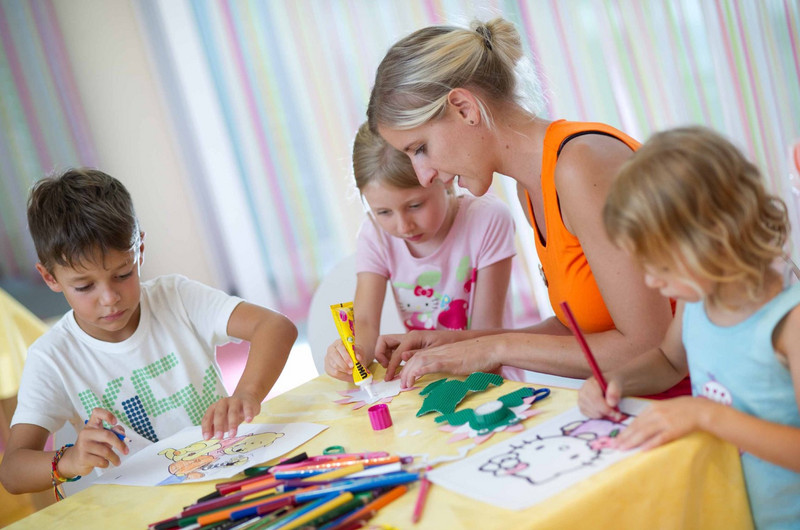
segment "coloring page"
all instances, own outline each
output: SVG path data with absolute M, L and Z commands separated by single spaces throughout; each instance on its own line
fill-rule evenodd
M 546 422 L 531 428 L 514 437 L 455 463 L 436 469 L 429 474 L 430 480 L 436 484 L 472 498 L 511 510 L 525 509 L 589 477 L 614 463 L 629 457 L 637 451 L 617 451 L 608 447 L 609 442 L 632 421 L 631 417 L 620 423 L 605 419 L 588 419 L 575 407 Z M 632 416 L 639 413 L 648 405 L 645 401 L 624 399 L 620 409 Z
M 203 440 L 200 426 L 188 427 L 168 438 L 148 446 L 125 460 L 119 467 L 108 469 L 95 483 L 148 486 L 195 482 L 232 477 L 246 468 L 274 459 L 291 451 L 323 431 L 327 426 L 310 423 L 275 424 L 253 424 L 240 424 L 236 436 L 230 438 Z

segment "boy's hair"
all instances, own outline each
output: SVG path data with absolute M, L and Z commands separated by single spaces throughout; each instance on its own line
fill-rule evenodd
M 396 149 L 386 142 L 377 134 L 373 133 L 365 121 L 359 128 L 354 140 L 352 157 L 353 169 L 356 186 L 362 194 L 365 187 L 371 183 L 383 184 L 402 189 L 408 189 L 420 186 L 409 157 Z
M 612 242 L 629 251 L 642 263 L 682 267 L 712 282 L 714 286 L 708 298 L 718 302 L 722 284 L 742 283 L 749 297 L 756 299 L 763 291 L 767 270 L 775 259 L 783 255 L 789 227 L 786 206 L 780 199 L 767 193 L 760 173 L 731 142 L 712 130 L 702 127 L 684 127 L 656 133 L 623 165 L 609 193 L 603 212 L 605 227 Z
M 98 249 L 104 256 L 109 250 L 128 251 L 138 246 L 140 231 L 130 194 L 120 181 L 99 170 L 87 168 L 75 168 L 39 180 L 32 189 L 27 204 L 28 225 L 40 263 L 52 274 L 54 265 L 73 267 L 93 258 Z
M 469 28 L 446 26 L 432 26 L 421 29 L 402 39 L 392 46 L 378 67 L 367 111 L 370 127 L 375 133 L 381 124 L 396 129 L 411 129 L 443 115 L 447 107 L 448 93 L 455 88 L 469 88 L 491 101 L 513 103 L 535 117 L 544 107 L 544 98 L 540 83 L 531 61 L 524 56 L 520 35 L 512 23 L 502 18 L 497 18 L 487 22 L 474 21 Z M 490 127 L 493 122 L 484 101 L 479 98 L 480 110 L 483 119 Z

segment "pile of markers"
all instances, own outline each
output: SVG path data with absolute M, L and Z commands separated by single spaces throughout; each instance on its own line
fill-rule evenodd
M 420 473 L 406 471 L 402 468 L 412 460 L 383 452 L 326 454 L 308 457 L 304 452 L 274 465 L 249 468 L 245 472 L 247 478 L 216 484 L 214 492 L 200 499 L 174 517 L 149 525 L 149 530 L 197 529 L 232 530 L 236 529 L 263 530 L 310 528 L 343 530 L 362 527 L 381 508 L 406 493 L 408 483 L 420 479 Z

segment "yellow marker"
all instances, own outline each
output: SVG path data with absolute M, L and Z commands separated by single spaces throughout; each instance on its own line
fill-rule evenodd
M 337 330 L 344 345 L 351 358 L 353 365 L 352 375 L 354 383 L 360 387 L 364 387 L 369 393 L 368 386 L 372 381 L 372 375 L 357 359 L 354 352 L 354 337 L 353 304 L 351 301 L 346 303 L 336 304 L 330 306 Z

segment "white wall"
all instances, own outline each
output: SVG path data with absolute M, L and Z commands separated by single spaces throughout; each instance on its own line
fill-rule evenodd
M 99 168 L 121 180 L 131 192 L 141 224 L 146 233 L 146 248 L 143 275 L 145 279 L 168 273 L 180 273 L 213 286 L 222 287 L 204 239 L 188 179 L 180 162 L 177 147 L 173 142 L 167 113 L 156 82 L 152 74 L 131 0 L 54 0 L 55 8 L 98 157 Z

